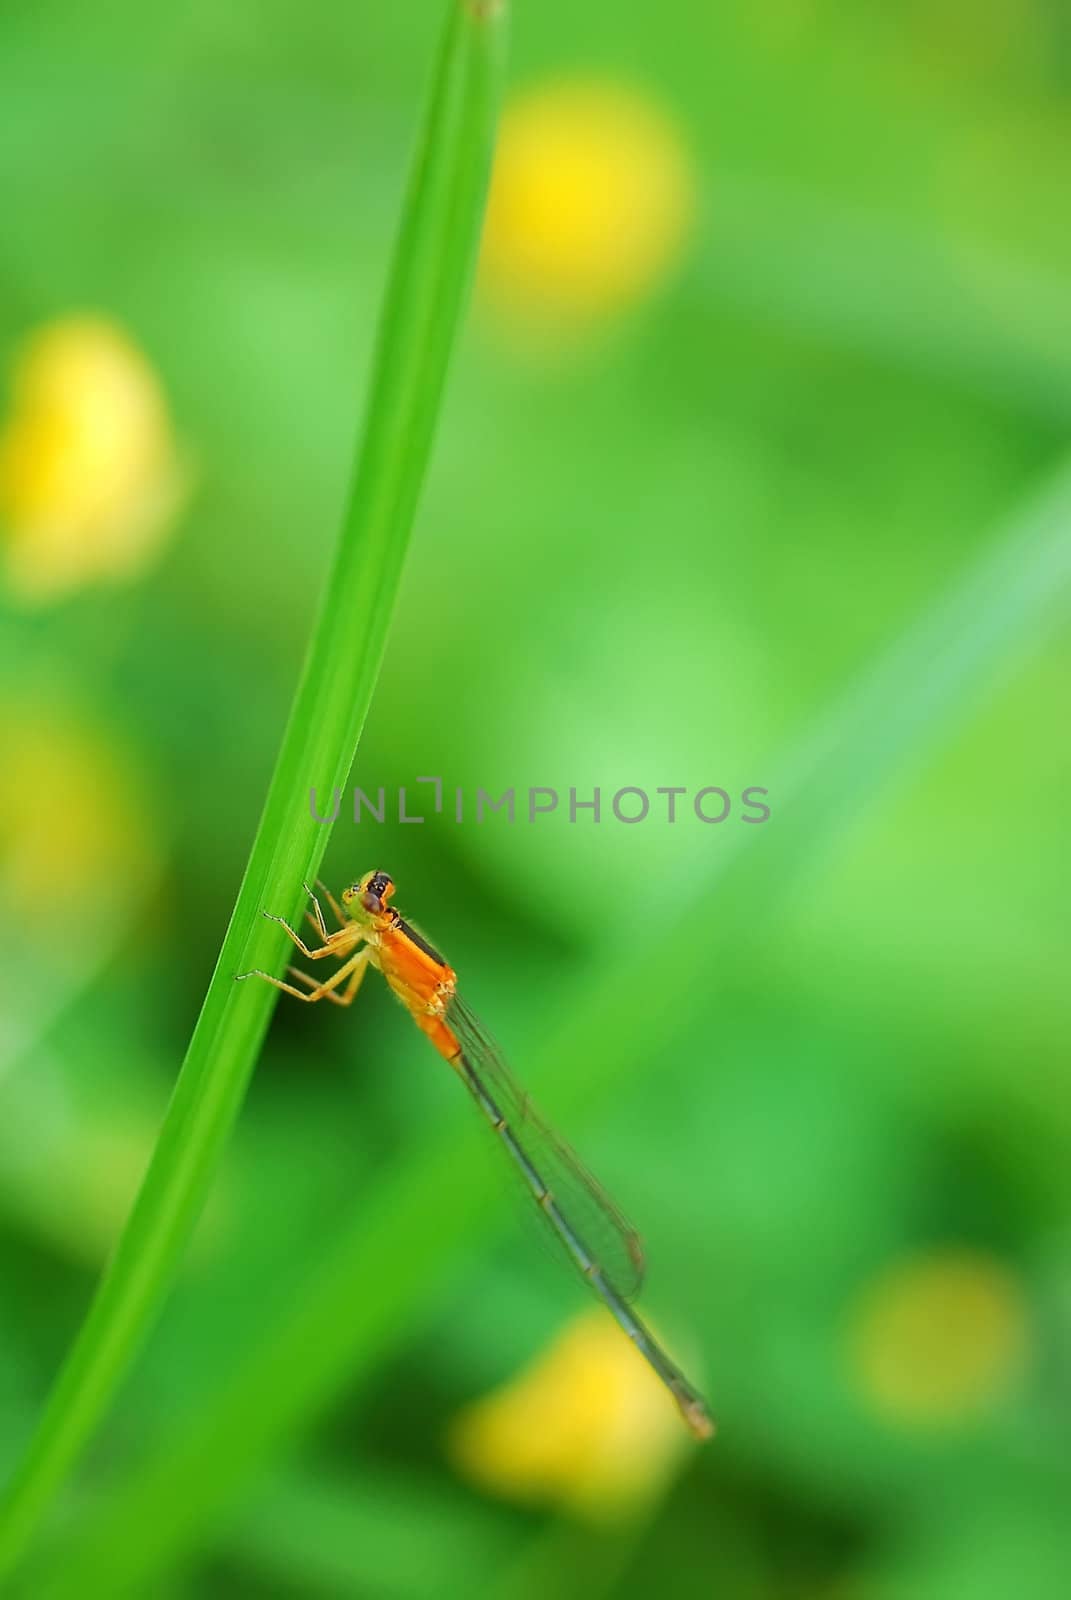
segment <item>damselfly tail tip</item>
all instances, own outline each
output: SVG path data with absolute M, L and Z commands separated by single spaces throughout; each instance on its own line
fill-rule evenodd
M 702 1442 L 708 1440 L 714 1436 L 716 1429 L 715 1423 L 703 1401 L 697 1397 L 680 1398 L 678 1403 L 681 1414 L 693 1437 Z

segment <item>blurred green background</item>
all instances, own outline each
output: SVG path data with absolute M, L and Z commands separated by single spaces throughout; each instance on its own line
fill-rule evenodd
M 722 1433 L 692 1451 L 667 1401 L 645 1410 L 625 1379 L 599 1409 L 557 1342 L 583 1312 L 583 1294 L 519 1225 L 507 1182 L 391 1328 L 387 1359 L 358 1362 L 273 1434 L 282 1385 L 253 1387 L 239 1422 L 219 1409 L 318 1274 L 329 1318 L 296 1364 L 311 1374 L 390 1281 L 336 1282 L 338 1248 L 427 1149 L 459 1151 L 432 1209 L 461 1205 L 482 1150 L 470 1108 L 379 985 L 348 1016 L 281 1005 L 243 1118 L 178 1289 L 35 1557 L 79 1595 L 119 1593 L 120 1542 L 138 1550 L 136 1592 L 154 1596 L 718 1595 L 744 1600 L 1048 1600 L 1068 1569 L 1071 1234 L 1068 1224 L 1068 641 L 1038 616 L 1000 631 L 998 584 L 960 608 L 986 666 L 930 739 L 898 738 L 899 668 L 874 689 L 869 671 L 899 643 L 917 697 L 943 693 L 915 622 L 1017 531 L 1048 484 L 1071 526 L 1071 491 L 1059 485 L 1071 415 L 1071 23 L 1058 0 L 763 0 L 630 6 L 518 0 L 500 164 L 485 254 L 355 781 L 371 792 L 440 774 L 449 790 L 618 787 L 771 787 L 768 825 L 582 821 L 338 822 L 324 874 L 334 886 L 384 865 L 527 1080 L 595 975 L 607 994 L 593 1093 L 583 1055 L 556 1073 L 578 1083 L 567 1131 L 644 1234 L 651 1267 L 645 1306 L 706 1387 Z M 3 579 L 0 654 L 0 1478 L 17 1459 L 136 1188 L 212 967 L 249 845 L 340 516 L 388 248 L 441 7 L 295 3 L 85 8 L 57 0 L 0 16 L 0 345 L 9 367 L 0 443 Z M 183 1491 L 130 1498 L 178 1460 L 202 1497 L 181 1531 Z M 859 692 L 873 713 L 829 752 L 821 734 Z M 653 982 L 614 993 L 613 972 L 648 949 Z M 396 1218 L 396 1262 L 431 1215 L 417 1203 Z M 806 827 L 790 830 L 794 771 L 811 771 Z M 692 977 L 666 993 L 656 973 L 677 951 Z M 536 1362 L 546 1391 L 525 1413 L 523 1375 Z

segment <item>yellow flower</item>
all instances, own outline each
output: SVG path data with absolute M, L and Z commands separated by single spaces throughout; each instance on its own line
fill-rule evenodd
M 46 947 L 55 945 L 57 921 L 64 911 L 77 910 L 80 941 L 102 936 L 113 920 L 157 876 L 159 860 L 145 784 L 132 759 L 109 738 L 73 714 L 49 705 L 0 706 L 4 737 L 4 760 L 0 767 L 0 905 L 9 924 Z
M 594 1519 L 612 1517 L 657 1496 L 688 1449 L 688 1437 L 670 1396 L 604 1310 L 594 1309 L 576 1317 L 532 1364 L 500 1389 L 466 1407 L 453 1422 L 448 1442 L 452 1458 L 465 1475 L 489 1491 L 526 1503 L 553 1504 Z
M 139 574 L 158 551 L 181 496 L 181 480 L 166 402 L 159 381 L 146 359 L 119 328 L 102 319 L 85 316 L 62 319 L 40 329 L 27 340 L 14 366 L 11 411 L 0 435 L 0 529 L 6 537 L 8 582 L 24 601 L 46 601 L 95 581 L 119 580 Z
M 950 1251 L 894 1263 L 866 1288 L 850 1312 L 848 1331 L 850 1365 L 856 1388 L 867 1407 L 882 1418 L 905 1426 L 952 1425 L 984 1411 L 1005 1391 L 1021 1363 L 1027 1347 L 1027 1316 L 1021 1285 L 1001 1262 L 980 1253 Z
M 527 92 L 508 107 L 503 118 L 483 246 L 483 279 L 490 296 L 523 316 L 580 322 L 624 309 L 653 292 L 679 260 L 693 224 L 696 206 L 695 178 L 684 139 L 671 117 L 643 93 L 610 80 L 550 81 Z

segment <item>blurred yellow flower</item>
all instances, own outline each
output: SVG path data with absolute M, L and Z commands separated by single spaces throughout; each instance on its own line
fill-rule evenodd
M 46 601 L 94 581 L 123 579 L 138 574 L 158 551 L 181 498 L 181 478 L 166 402 L 158 378 L 143 355 L 118 327 L 102 319 L 82 316 L 59 320 L 38 330 L 26 342 L 14 364 L 11 411 L 0 434 L 0 528 L 6 544 L 6 573 L 11 588 L 23 601 Z
M 582 321 L 626 308 L 654 291 L 681 257 L 697 211 L 695 177 L 684 137 L 671 116 L 642 92 L 608 80 L 555 80 L 535 87 L 508 106 L 503 118 L 483 244 L 483 283 L 493 298 L 526 318 Z
M 79 912 L 79 939 L 91 938 L 154 877 L 160 864 L 143 777 L 129 756 L 110 738 L 72 712 L 49 706 L 3 705 L 0 710 L 4 733 L 4 759 L 0 767 L 0 904 L 11 927 L 54 946 L 57 918 L 65 909 Z
M 984 1254 L 948 1251 L 894 1263 L 866 1287 L 849 1314 L 848 1333 L 850 1364 L 855 1386 L 869 1409 L 888 1420 L 905 1426 L 952 1425 L 984 1411 L 1008 1387 L 1026 1353 L 1027 1314 L 1021 1285 L 1002 1263 Z
M 453 1422 L 447 1445 L 458 1468 L 484 1489 L 526 1503 L 554 1504 L 588 1518 L 610 1518 L 656 1496 L 688 1449 L 688 1437 L 670 1396 L 606 1313 L 597 1308 L 579 1315 L 527 1369 L 500 1389 L 466 1407 Z

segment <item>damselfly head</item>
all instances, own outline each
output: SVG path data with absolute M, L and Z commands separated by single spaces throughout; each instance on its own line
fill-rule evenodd
M 353 905 L 371 914 L 381 913 L 394 892 L 394 882 L 388 873 L 378 870 L 366 874 L 356 883 L 343 890 L 341 898 L 346 907 Z

